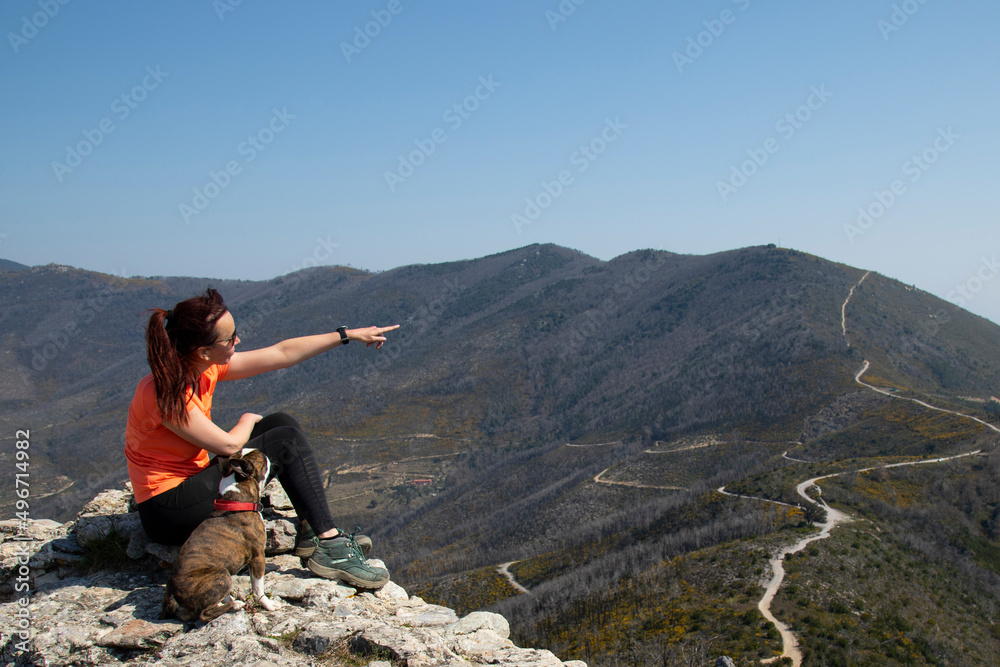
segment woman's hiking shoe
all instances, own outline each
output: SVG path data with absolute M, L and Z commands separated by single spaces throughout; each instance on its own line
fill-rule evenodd
M 307 559 L 311 557 L 319 543 L 320 539 L 312 529 L 304 518 L 301 522 L 296 539 L 296 547 L 293 555 L 303 558 L 303 565 L 305 565 Z M 372 550 L 372 541 L 368 536 L 361 534 L 355 534 L 354 537 L 365 556 Z
M 379 589 L 389 581 L 389 574 L 386 569 L 372 566 L 367 563 L 355 535 L 341 535 L 334 538 L 320 540 L 308 561 L 307 566 L 312 572 L 324 578 L 340 580 L 356 588 L 371 589 Z

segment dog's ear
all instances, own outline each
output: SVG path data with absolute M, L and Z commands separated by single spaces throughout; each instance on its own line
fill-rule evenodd
M 231 457 L 225 456 L 216 456 L 216 462 L 218 463 L 221 473 L 222 477 L 226 477 L 233 473 L 231 464 L 232 460 Z
M 233 472 L 238 480 L 246 479 L 252 477 L 254 473 L 254 468 L 251 462 L 243 459 L 231 458 L 229 463 Z

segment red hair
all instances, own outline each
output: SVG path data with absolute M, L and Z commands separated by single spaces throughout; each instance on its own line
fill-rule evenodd
M 190 356 L 199 348 L 216 342 L 215 324 L 228 310 L 220 294 L 214 288 L 208 288 L 204 295 L 191 298 L 176 304 L 171 311 L 153 307 L 146 330 L 147 358 L 153 377 L 157 403 L 164 422 L 187 423 L 188 416 L 185 407 L 188 387 L 195 388 L 200 374 Z

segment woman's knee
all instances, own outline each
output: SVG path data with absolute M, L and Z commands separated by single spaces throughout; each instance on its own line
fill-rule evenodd
M 293 464 L 307 453 L 311 455 L 311 449 L 303 432 L 299 428 L 288 426 L 280 426 L 268 432 L 260 449 L 268 458 L 272 464 L 271 477 L 277 476 L 288 466 Z
M 262 433 L 280 427 L 287 426 L 301 430 L 301 427 L 295 418 L 288 414 L 283 412 L 278 412 L 267 415 L 257 424 L 258 428 Z

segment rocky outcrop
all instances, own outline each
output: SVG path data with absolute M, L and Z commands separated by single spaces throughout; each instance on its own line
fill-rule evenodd
M 338 655 L 367 661 L 373 667 L 406 666 L 410 667 L 494 665 L 587 667 L 580 661 L 562 662 L 549 651 L 515 647 L 506 618 L 495 613 L 475 612 L 459 619 L 453 610 L 424 602 L 391 581 L 378 592 L 362 592 L 316 576 L 291 555 L 296 527 L 287 500 L 276 485 L 267 493 L 268 563 L 264 590 L 281 605 L 272 613 L 255 605 L 220 617 L 205 625 L 159 619 L 165 581 L 177 549 L 150 543 L 140 526 L 129 491 L 108 491 L 93 499 L 73 522 L 61 525 L 50 521 L 0 522 L 1 593 L 5 601 L 0 607 L 0 664 L 22 666 L 149 664 L 184 666 L 235 665 L 307 666 L 317 663 L 339 665 Z M 115 531 L 128 543 L 127 553 L 136 565 L 120 571 L 101 570 L 84 575 L 80 568 L 88 545 Z M 234 596 L 249 599 L 249 576 L 234 576 Z

